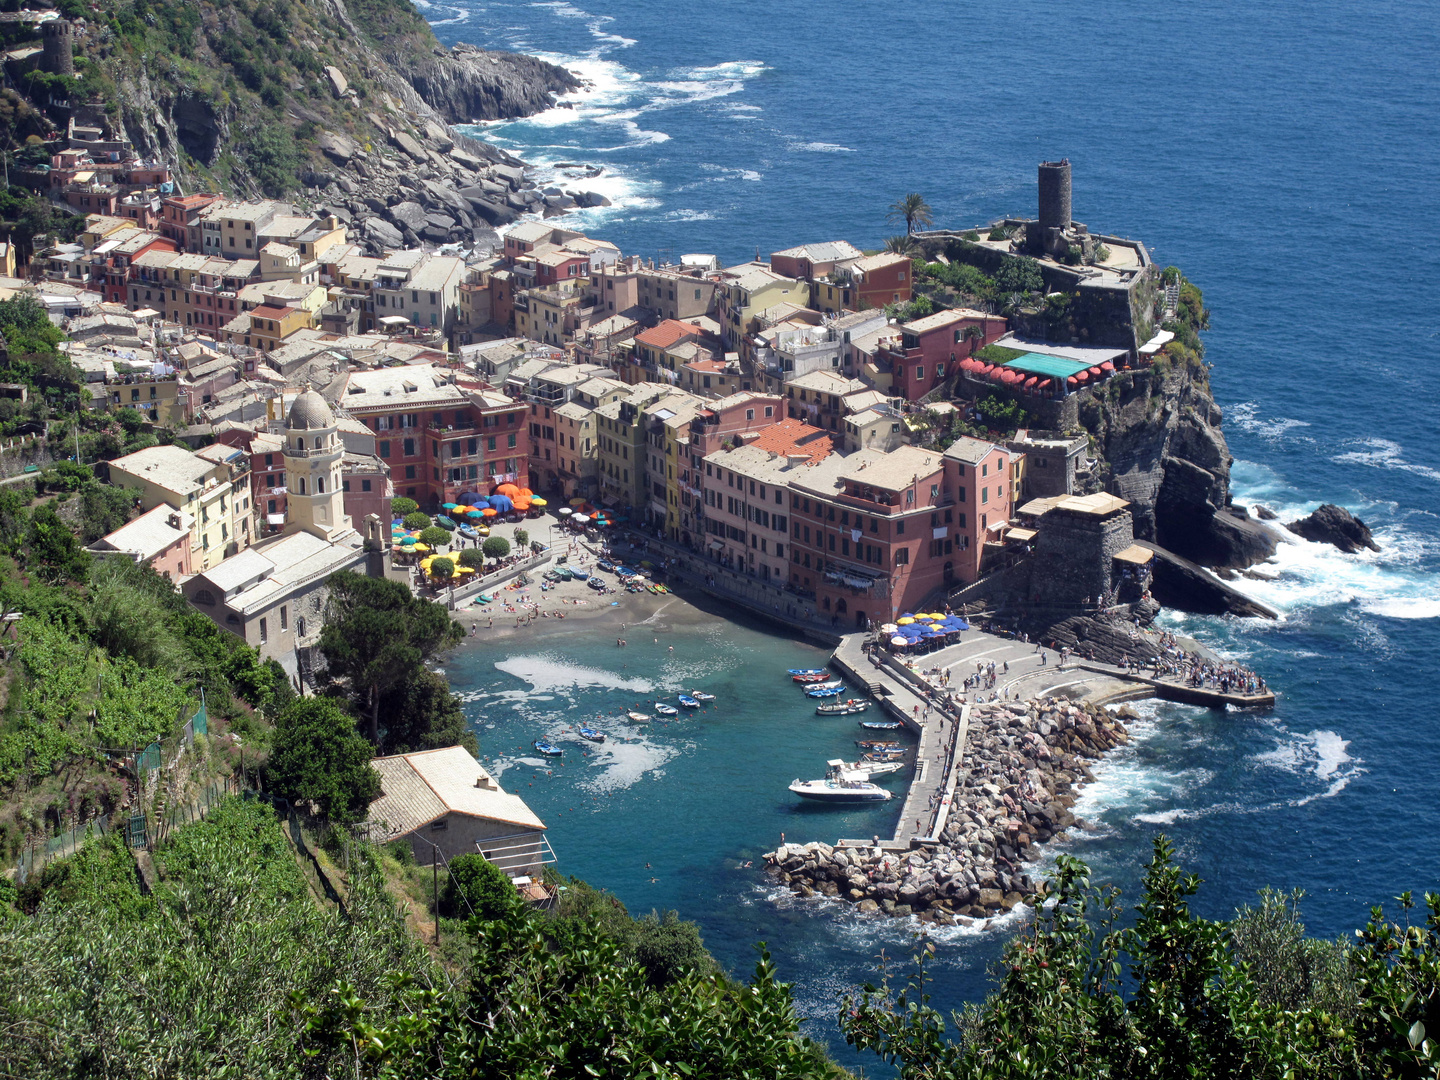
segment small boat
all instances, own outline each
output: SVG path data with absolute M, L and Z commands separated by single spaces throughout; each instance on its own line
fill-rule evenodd
M 581 737 L 589 741 L 597 743 L 602 743 L 606 741 L 605 734 L 589 727 L 582 726 L 578 729 Z
M 843 686 L 836 686 L 834 687 L 820 687 L 810 688 L 806 690 L 806 696 L 812 698 L 818 698 L 835 697 L 845 692 Z
M 588 586 L 598 591 L 603 592 L 607 587 L 603 580 L 596 576 L 590 576 L 587 581 Z
M 787 669 L 787 673 L 793 676 L 815 675 L 819 676 L 823 676 L 827 674 L 827 669 Z
M 662 702 L 656 702 L 654 707 L 657 713 L 664 716 L 674 716 L 679 714 L 678 708 Z
M 899 761 L 903 759 L 905 752 L 902 748 L 895 747 L 886 749 L 872 749 L 862 754 L 862 759 L 870 761 Z
M 599 570 L 607 572 L 614 572 L 615 568 L 614 564 L 606 560 L 599 560 L 596 565 Z
M 863 740 L 856 740 L 856 745 L 864 749 L 873 751 L 882 750 L 897 750 L 901 747 L 897 741 L 889 740 L 861 739 Z
M 573 571 L 567 566 L 557 566 L 552 572 L 557 575 L 559 581 L 567 581 L 571 579 L 573 575 Z
M 692 690 L 689 695 L 700 702 L 711 702 L 716 700 L 715 695 L 696 690 Z
M 441 514 L 436 516 L 436 524 L 451 531 L 457 531 L 457 525 L 454 520 L 445 515 Z
M 883 721 L 864 721 L 860 722 L 860 726 L 869 730 L 895 730 L 899 729 L 903 726 L 900 721 L 892 720 L 887 720 Z
M 887 801 L 893 797 L 891 793 L 869 782 L 845 778 L 844 761 L 837 759 L 829 762 L 826 779 L 805 781 L 797 779 L 789 786 L 789 790 L 803 798 L 832 803 L 878 802 Z
M 818 715 L 851 715 L 865 712 L 869 707 L 869 702 L 861 699 L 852 698 L 842 702 L 818 706 L 816 711 Z
M 465 523 L 457 525 L 457 530 L 462 537 L 472 540 L 478 540 L 479 534 L 474 527 Z
M 614 571 L 618 577 L 627 578 L 636 576 L 639 573 L 635 569 L 621 565 L 617 565 Z
M 669 593 L 670 591 L 666 585 L 659 583 L 657 583 L 652 586 L 652 591 L 658 595 L 664 595 Z
M 809 674 L 799 674 L 792 676 L 792 681 L 797 683 L 804 684 L 815 683 L 827 681 L 828 677 L 828 673 L 813 673 Z
M 542 576 L 544 581 L 552 583 L 559 583 L 562 579 L 555 570 L 548 570 Z
M 809 683 L 805 685 L 806 692 L 813 690 L 819 690 L 844 689 L 844 684 L 843 680 L 835 679 L 826 681 Z
M 682 706 L 686 708 L 695 709 L 700 707 L 700 702 L 692 696 L 685 694 L 681 694 L 676 698 Z
M 883 761 L 867 760 L 863 758 L 857 762 L 844 764 L 843 768 L 847 779 L 857 779 L 871 781 L 880 776 L 892 776 L 904 768 L 904 763 L 897 761 Z
M 588 572 L 579 569 L 571 568 L 570 574 L 573 579 L 579 581 L 587 581 L 590 576 Z
M 647 723 L 652 719 L 649 715 L 636 712 L 627 712 L 627 718 L 636 723 Z
M 538 740 L 534 740 L 533 745 L 534 749 L 545 757 L 559 757 L 563 755 L 563 750 L 555 745 Z

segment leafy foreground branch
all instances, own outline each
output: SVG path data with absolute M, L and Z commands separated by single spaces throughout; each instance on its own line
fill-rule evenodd
M 1092 886 L 1086 865 L 1063 855 L 1043 909 L 1033 926 L 1010 944 L 996 973 L 999 986 L 983 1004 L 951 1016 L 959 1037 L 947 1040 L 945 1018 L 929 1005 L 924 968 L 932 947 L 921 948 L 915 973 L 898 993 L 887 982 L 846 1000 L 840 1023 L 850 1044 L 876 1052 L 907 1080 L 991 1080 L 1049 1077 L 1129 1078 L 1431 1078 L 1440 1077 L 1435 1035 L 1440 1033 L 1440 894 L 1426 894 L 1427 916 L 1421 926 L 1408 924 L 1415 905 L 1408 893 L 1399 898 L 1406 924 L 1388 921 L 1378 906 L 1354 945 L 1306 939 L 1298 917 L 1298 896 L 1262 892 L 1260 907 L 1243 909 L 1230 923 L 1199 918 L 1188 907 L 1200 880 L 1174 866 L 1171 844 L 1159 837 L 1133 925 L 1122 928 L 1118 889 Z

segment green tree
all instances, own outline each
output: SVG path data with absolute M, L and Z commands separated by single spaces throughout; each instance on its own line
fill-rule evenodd
M 397 497 L 392 500 L 392 514 L 402 519 L 412 513 L 418 511 L 418 504 L 415 500 L 404 497 Z
M 380 793 L 380 776 L 370 763 L 374 749 L 355 729 L 354 720 L 329 698 L 302 698 L 291 702 L 277 716 L 266 774 L 271 791 L 294 801 L 314 803 L 324 817 L 342 825 L 364 819 L 369 803 Z
M 80 488 L 80 526 L 82 538 L 87 544 L 92 543 L 125 524 L 129 519 L 134 506 L 134 493 L 125 489 L 102 484 L 92 480 Z
M 477 548 L 464 548 L 459 554 L 460 565 L 475 569 L 483 567 L 485 555 L 483 551 Z M 0 518 L 0 528 L 3 528 L 3 518 Z
M 448 545 L 453 539 L 452 533 L 440 526 L 430 526 L 422 530 L 419 537 L 419 541 L 433 548 L 443 545 Z
M 442 580 L 448 580 L 454 576 L 455 568 L 455 561 L 447 557 L 440 557 L 435 559 L 431 566 L 430 571 L 433 576 Z
M 1037 293 L 1043 291 L 1044 287 L 1043 277 L 1038 262 L 1032 258 L 1023 256 L 1005 258 L 994 276 L 995 286 L 999 292 L 1008 294 L 1019 293 Z
M 442 915 L 449 918 L 463 918 L 476 917 L 488 921 L 514 916 L 521 904 L 517 888 L 506 874 L 479 854 L 462 854 L 450 860 L 447 879 L 440 896 L 439 908 Z
M 347 680 L 355 709 L 368 715 L 370 738 L 378 750 L 381 745 L 379 712 L 382 696 L 391 688 L 416 677 L 427 659 L 460 641 L 464 634 L 441 605 L 415 597 L 404 584 L 343 571 L 330 577 L 330 607 L 320 641 L 330 678 Z
M 482 545 L 483 555 L 497 561 L 504 558 L 510 554 L 511 547 L 508 541 L 502 537 L 492 536 L 485 539 Z
M 928 226 L 933 223 L 932 209 L 921 194 L 909 192 L 890 206 L 887 215 L 887 221 L 905 224 L 907 237 L 914 233 L 916 225 Z
M 36 565 L 43 579 L 53 584 L 66 580 L 81 581 L 85 579 L 90 563 L 90 556 L 83 549 L 73 531 L 57 514 L 52 504 L 46 502 L 32 513 L 26 534 L 24 548 L 27 565 Z
M 524 529 L 516 528 L 513 534 L 515 545 L 520 548 L 524 548 L 528 546 L 530 539 L 528 532 Z
M 423 513 L 416 511 L 412 511 L 404 516 L 402 523 L 407 530 L 422 530 L 431 526 L 431 520 L 429 516 Z
M 389 753 L 402 753 L 462 745 L 474 756 L 478 756 L 479 749 L 475 734 L 470 728 L 459 700 L 452 692 L 444 677 L 423 667 L 382 694 L 381 714 L 384 718 L 385 744 Z
M 30 494 L 33 494 L 33 488 L 28 485 L 20 485 L 28 490 L 23 494 L 15 485 L 0 486 L 0 551 L 11 554 L 18 552 L 28 530 Z
M 917 246 L 912 237 L 907 234 L 888 237 L 885 241 L 885 250 L 892 253 L 909 255 L 917 251 Z

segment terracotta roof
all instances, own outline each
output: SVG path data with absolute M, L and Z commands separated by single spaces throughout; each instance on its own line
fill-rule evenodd
M 636 336 L 635 341 L 653 348 L 663 349 L 668 348 L 688 336 L 701 334 L 700 328 L 691 323 L 674 320 L 666 320 Z
M 795 418 L 788 418 L 764 429 L 757 438 L 748 442 L 747 446 L 780 454 L 805 454 L 813 461 L 821 461 L 833 451 L 833 442 L 829 434 L 822 429 Z

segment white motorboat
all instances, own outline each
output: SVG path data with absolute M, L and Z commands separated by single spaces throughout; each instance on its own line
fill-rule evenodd
M 904 768 L 904 762 L 898 761 L 859 761 L 852 763 L 845 763 L 842 768 L 843 778 L 848 780 L 871 781 L 878 777 L 887 776 L 897 773 Z
M 830 690 L 841 688 L 845 685 L 843 680 L 838 679 L 816 683 L 800 684 L 806 692 Z
M 828 770 L 825 779 L 808 781 L 797 779 L 789 786 L 789 790 L 803 798 L 830 803 L 878 802 L 887 801 L 893 797 L 891 793 L 867 781 L 846 778 L 844 764 L 839 758 L 827 762 Z

